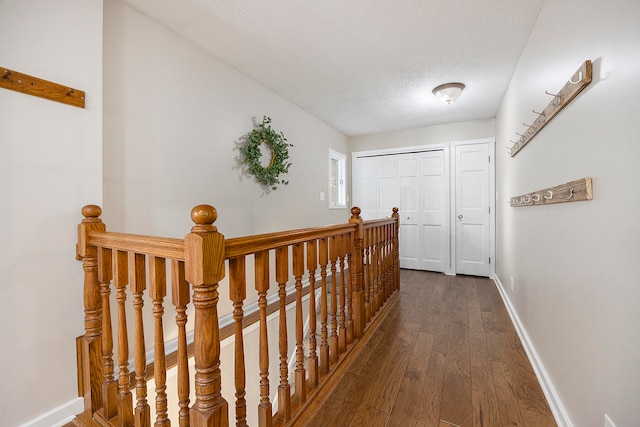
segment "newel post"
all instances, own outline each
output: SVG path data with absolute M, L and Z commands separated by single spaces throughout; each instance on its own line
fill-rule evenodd
M 354 235 L 353 242 L 353 262 L 350 269 L 352 284 L 352 295 L 354 331 L 354 338 L 360 338 L 363 336 L 365 324 L 365 311 L 364 296 L 362 288 L 363 272 L 364 268 L 363 249 L 363 240 L 364 234 L 363 225 L 363 221 L 360 216 L 361 210 L 359 207 L 353 207 L 351 210 L 352 215 L 349 222 L 357 225 Z
M 195 224 L 190 233 L 185 238 L 185 278 L 193 286 L 194 322 L 195 393 L 196 400 L 190 411 L 190 427 L 228 427 L 228 405 L 221 395 L 220 344 L 217 304 L 219 299 L 218 282 L 224 278 L 224 237 L 213 224 L 217 218 L 217 212 L 214 207 L 207 205 L 200 205 L 192 208 L 191 217 Z
M 102 405 L 103 363 L 102 356 L 102 302 L 98 277 L 98 270 L 97 247 L 89 245 L 89 233 L 93 231 L 106 231 L 106 227 L 100 218 L 103 209 L 96 205 L 88 205 L 83 207 L 81 211 L 84 218 L 78 227 L 78 242 L 76 248 L 76 259 L 83 261 L 84 279 L 84 320 L 85 334 L 76 339 L 78 362 L 78 382 L 79 396 L 84 398 L 84 407 L 87 415 L 92 416 Z
M 393 212 L 392 217 L 395 221 L 394 246 L 394 255 L 393 253 L 394 261 L 394 286 L 395 290 L 400 290 L 400 273 L 399 250 L 399 231 L 400 221 L 399 210 L 396 206 L 392 210 Z

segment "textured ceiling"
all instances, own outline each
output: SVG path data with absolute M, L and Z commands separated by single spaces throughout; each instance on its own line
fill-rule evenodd
M 356 135 L 494 117 L 521 52 L 544 0 L 122 0 L 127 4 L 166 26 L 313 115 L 348 135 Z M 451 105 L 442 104 L 430 93 L 434 86 L 453 81 L 462 82 L 467 86 L 460 99 Z

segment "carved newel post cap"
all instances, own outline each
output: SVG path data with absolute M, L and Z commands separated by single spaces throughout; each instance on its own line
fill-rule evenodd
M 396 207 L 392 207 L 394 208 L 392 210 L 394 214 L 397 214 L 399 211 L 400 210 Z
M 194 207 L 191 212 L 191 220 L 197 225 L 193 228 L 211 228 L 216 220 L 218 216 L 217 211 L 212 205 L 203 204 Z
M 352 217 L 356 218 L 359 217 L 360 213 L 361 213 L 361 209 L 358 207 L 356 206 L 351 208 Z
M 97 218 L 102 214 L 102 209 L 97 205 L 85 205 L 81 210 L 82 215 L 86 218 L 88 219 L 92 219 Z

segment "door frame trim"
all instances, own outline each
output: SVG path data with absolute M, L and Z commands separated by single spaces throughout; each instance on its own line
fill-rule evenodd
M 448 141 L 443 143 L 431 144 L 415 146 L 398 147 L 394 148 L 380 149 L 363 151 L 351 152 L 351 157 L 353 158 L 378 156 L 400 154 L 405 154 L 415 152 L 434 151 L 443 149 L 445 150 L 449 149 L 450 144 Z

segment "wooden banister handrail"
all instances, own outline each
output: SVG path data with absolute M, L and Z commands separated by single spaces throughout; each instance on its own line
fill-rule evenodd
M 103 231 L 93 231 L 89 233 L 89 244 L 95 246 L 108 248 L 116 250 L 125 251 L 144 254 L 161 258 L 174 259 L 184 261 L 185 257 L 184 252 L 184 239 L 169 238 Z
M 293 422 L 337 369 L 377 315 L 399 288 L 398 237 L 399 216 L 396 208 L 391 218 L 363 221 L 358 207 L 354 207 L 347 223 L 226 239 L 214 224 L 218 214 L 211 205 L 199 205 L 192 210 L 191 217 L 195 224 L 184 239 L 149 236 L 108 231 L 100 219 L 101 208 L 91 205 L 83 208 L 84 219 L 79 226 L 77 258 L 84 262 L 85 335 L 77 339 L 79 359 L 79 392 L 85 399 L 85 417 L 95 417 L 101 425 L 151 425 L 150 413 L 155 413 L 155 426 L 168 425 L 172 416 L 169 399 L 177 399 L 178 409 L 173 424 L 196 427 L 221 427 L 229 425 L 230 406 L 222 395 L 222 389 L 235 390 L 235 414 L 237 427 L 255 423 L 261 427 Z M 234 322 L 221 329 L 218 312 L 219 285 L 227 273 Z M 221 340 L 234 336 L 234 366 L 221 366 Z M 171 321 L 177 329 L 177 350 L 166 355 L 164 329 Z M 177 390 L 168 390 L 167 370 L 177 365 Z M 246 326 L 257 322 L 259 326 L 255 335 L 244 337 Z M 278 332 L 274 335 L 269 319 L 275 314 L 279 319 Z M 259 342 L 259 354 L 245 355 L 245 344 L 255 348 Z M 257 301 L 257 309 L 244 312 L 249 292 L 249 301 Z M 189 374 L 188 357 L 195 358 L 195 377 Z M 154 361 L 147 364 L 146 346 L 153 350 Z M 254 278 L 246 277 L 248 264 L 253 263 Z M 234 376 L 234 381 L 222 380 L 222 371 Z M 188 343 L 186 337 L 189 329 L 194 331 L 193 343 Z M 269 372 L 274 367 L 273 354 L 278 354 L 277 372 Z M 155 379 L 155 388 L 146 388 L 149 378 Z M 273 389 L 277 389 L 277 406 L 272 403 Z M 259 380 L 259 389 L 245 391 Z M 248 398 L 258 394 L 259 402 Z M 275 266 L 275 277 L 269 270 Z M 111 313 L 116 314 L 112 325 Z
M 354 225 L 346 223 L 321 227 L 308 228 L 288 231 L 226 239 L 225 244 L 225 258 L 229 259 L 248 255 L 262 251 L 275 249 L 279 247 L 291 245 L 338 235 L 351 232 L 355 229 Z

